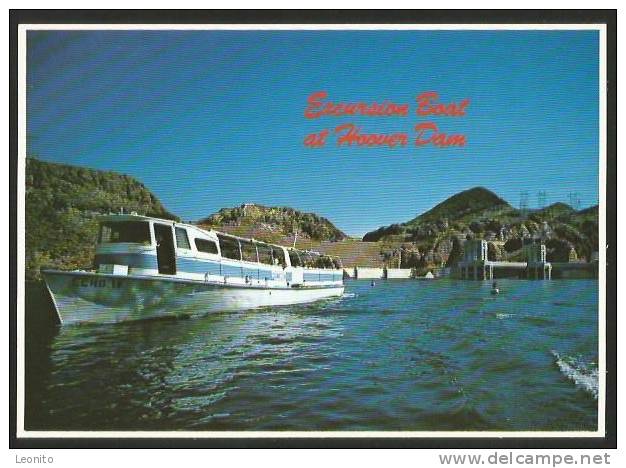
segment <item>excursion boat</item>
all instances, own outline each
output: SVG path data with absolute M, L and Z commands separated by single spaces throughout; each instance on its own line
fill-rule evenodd
M 41 270 L 61 324 L 73 324 L 85 322 L 108 323 L 172 316 L 202 315 L 211 312 L 250 309 L 263 306 L 274 306 L 304 303 L 342 295 L 344 290 L 343 273 L 338 259 L 312 252 L 285 247 L 205 229 L 193 225 L 134 214 L 106 215 L 100 218 L 100 228 L 94 261 L 94 271 L 75 271 Z

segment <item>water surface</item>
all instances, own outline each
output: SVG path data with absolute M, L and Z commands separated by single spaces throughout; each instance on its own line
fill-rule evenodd
M 114 325 L 62 327 L 38 324 L 27 327 L 26 428 L 33 430 L 560 430 L 595 430 L 597 425 L 598 291 L 597 280 L 551 281 L 500 280 L 501 295 L 491 296 L 487 282 L 441 280 L 433 281 L 379 281 L 374 288 L 367 281 L 347 281 L 345 297 L 308 304 L 220 314 L 183 320 L 161 320 Z M 27 318 L 48 313 L 42 304 L 32 299 L 27 303 Z

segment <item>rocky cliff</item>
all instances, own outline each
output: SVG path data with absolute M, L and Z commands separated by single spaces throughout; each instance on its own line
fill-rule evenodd
M 246 237 L 252 237 L 273 242 L 288 242 L 298 233 L 299 243 L 310 241 L 338 241 L 348 237 L 327 219 L 316 214 L 303 212 L 289 207 L 269 207 L 256 204 L 244 204 L 240 206 L 229 208 L 223 208 L 216 213 L 199 221 L 200 225 L 230 232 Z

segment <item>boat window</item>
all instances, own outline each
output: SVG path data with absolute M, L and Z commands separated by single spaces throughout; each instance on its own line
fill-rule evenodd
M 247 241 L 240 241 L 241 248 L 242 252 L 242 260 L 250 262 L 258 262 L 256 246 L 254 243 Z
M 303 265 L 297 251 L 293 250 L 289 250 L 289 256 L 291 264 L 291 266 L 296 267 L 304 266 Z
M 138 221 L 120 221 L 118 222 L 106 222 L 101 224 L 99 239 L 99 243 L 137 243 L 147 245 L 151 244 L 150 228 L 148 222 Z
M 218 252 L 217 244 L 213 241 L 209 240 L 196 238 L 194 241 L 196 248 L 199 252 L 214 254 L 217 254 Z
M 313 267 L 315 266 L 315 262 L 313 256 L 308 252 L 299 252 L 299 255 L 304 267 Z
M 273 259 L 272 251 L 272 247 L 268 245 L 262 244 L 257 244 L 257 249 L 260 263 L 272 265 L 274 264 Z
M 221 235 L 218 234 L 219 244 L 220 242 L 221 253 L 222 257 L 237 260 L 241 260 L 241 256 L 240 251 L 239 242 L 237 239 Z
M 286 267 L 286 261 L 284 251 L 282 248 L 276 247 L 272 247 L 273 253 L 274 263 Z
M 322 256 L 317 256 L 315 260 L 315 266 L 318 268 L 335 268 L 335 266 L 332 258 L 326 255 L 320 255 Z
M 178 248 L 189 249 L 191 249 L 186 229 L 178 227 L 176 227 L 175 230 L 176 239 L 176 243 Z

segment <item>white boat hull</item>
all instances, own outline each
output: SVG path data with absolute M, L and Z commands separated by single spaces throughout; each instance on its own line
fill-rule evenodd
M 98 323 L 115 323 L 125 321 L 150 319 L 164 317 L 203 315 L 214 312 L 243 310 L 266 306 L 274 306 L 305 303 L 327 298 L 342 296 L 345 287 L 341 284 L 304 287 L 272 287 L 233 285 L 172 278 L 137 276 L 124 276 L 85 272 L 43 271 L 48 290 L 51 294 L 61 324 L 74 324 L 87 322 Z

